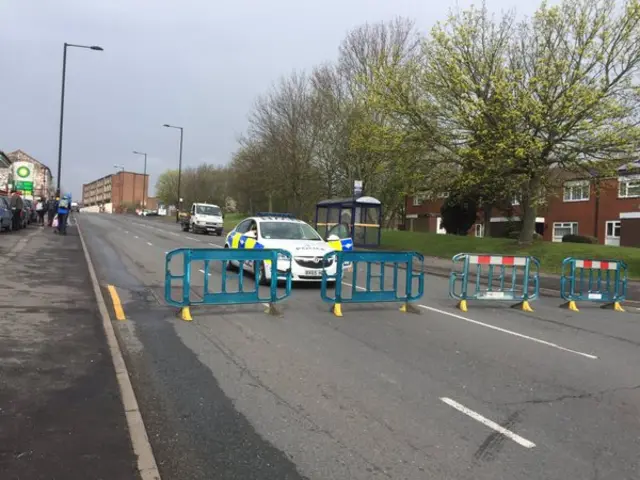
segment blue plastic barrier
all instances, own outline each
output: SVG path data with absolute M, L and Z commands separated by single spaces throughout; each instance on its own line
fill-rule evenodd
M 450 297 L 458 300 L 458 309 L 467 312 L 467 300 L 517 301 L 512 307 L 531 312 L 533 311 L 529 302 L 539 297 L 539 273 L 540 265 L 539 260 L 534 257 L 524 256 L 508 256 L 460 253 L 452 258 L 454 269 L 450 274 L 449 287 L 449 293 Z M 470 270 L 475 265 L 475 272 Z
M 268 303 L 267 313 L 278 314 L 274 304 L 290 296 L 292 283 L 291 272 L 291 254 L 287 251 L 276 249 L 213 249 L 179 248 L 166 253 L 165 282 L 165 300 L 167 304 L 181 308 L 183 320 L 191 321 L 190 306 L 195 305 L 222 305 Z M 247 290 L 246 273 L 242 267 L 245 262 L 254 262 L 254 272 L 258 272 L 262 261 L 269 272 L 274 264 L 279 270 L 277 275 L 271 275 L 268 296 L 260 296 L 258 275 L 254 275 L 250 282 L 254 288 Z M 202 261 L 204 265 L 202 272 L 204 279 L 203 293 L 200 299 L 193 300 L 191 286 L 192 262 Z M 221 290 L 217 292 L 209 292 L 211 262 L 221 262 Z M 183 255 L 182 268 L 182 274 L 176 275 L 172 274 L 170 267 L 171 259 L 179 255 Z M 181 281 L 182 293 L 179 300 L 174 299 L 171 294 L 175 281 Z M 238 291 L 228 291 L 227 282 L 232 276 L 238 279 Z M 284 294 L 278 296 L 278 277 L 285 276 Z M 230 271 L 229 261 L 238 261 L 240 267 L 237 273 Z M 279 268 L 283 264 L 289 264 L 288 268 L 283 269 Z
M 626 300 L 627 278 L 627 266 L 624 262 L 615 260 L 595 260 L 577 259 L 573 257 L 563 259 L 561 274 L 561 298 L 566 301 L 562 306 L 574 311 L 579 311 L 575 302 L 582 301 L 605 303 L 600 308 L 611 308 L 616 311 L 625 311 L 620 304 Z
M 421 254 L 412 252 L 352 251 L 334 251 L 324 255 L 325 264 L 333 256 L 337 266 L 335 275 L 330 275 L 324 270 L 321 287 L 321 296 L 324 301 L 332 304 L 332 311 L 337 317 L 342 317 L 341 304 L 346 303 L 359 303 L 402 302 L 401 312 L 419 313 L 418 309 L 411 303 L 420 299 L 424 293 L 424 274 L 423 270 L 424 258 Z M 365 265 L 364 280 L 365 286 L 358 285 L 358 265 Z M 329 283 L 335 283 L 335 294 L 330 296 L 328 290 Z M 348 284 L 344 282 L 344 274 L 348 271 L 353 272 Z M 350 296 L 343 296 L 343 286 L 350 286 Z M 379 265 L 379 271 L 378 275 L 372 272 L 372 265 Z M 416 273 L 413 268 L 415 259 L 419 262 Z M 384 284 L 391 277 L 391 285 Z M 401 277 L 404 281 L 404 285 L 399 283 Z M 403 274 L 399 275 L 399 270 L 404 270 Z M 417 286 L 413 283 L 417 278 Z

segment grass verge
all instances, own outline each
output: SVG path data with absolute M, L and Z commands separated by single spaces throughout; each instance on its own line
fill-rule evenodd
M 384 231 L 382 235 L 382 247 L 386 249 L 416 251 L 426 256 L 436 257 L 448 259 L 459 253 L 499 254 L 506 255 L 528 255 L 536 257 L 540 260 L 542 272 L 559 274 L 563 259 L 570 256 L 583 259 L 604 260 L 618 260 L 623 261 L 627 264 L 629 277 L 640 278 L 640 248 L 620 247 L 599 245 L 537 241 L 528 246 L 521 246 L 514 240 L 502 238 L 480 238 L 469 236 L 442 235 L 431 233 L 423 233 L 399 231 Z

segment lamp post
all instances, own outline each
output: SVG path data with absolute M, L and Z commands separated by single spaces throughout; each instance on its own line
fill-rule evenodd
M 119 206 L 121 210 L 122 208 L 123 199 L 124 185 L 124 173 L 125 169 L 124 165 L 114 164 L 114 168 L 119 169 L 121 174 L 120 189 L 120 199 Z
M 62 76 L 61 99 L 60 116 L 59 135 L 58 158 L 57 185 L 57 195 L 60 195 L 61 181 L 62 150 L 63 132 L 64 109 L 65 91 L 66 66 L 67 50 L 68 47 L 81 48 L 99 51 L 103 51 L 103 48 L 99 46 L 89 46 L 64 43 Z
M 178 202 L 176 214 L 176 223 L 179 223 L 179 214 L 182 200 L 180 195 L 181 195 L 180 189 L 181 183 L 182 156 L 183 138 L 183 127 L 168 125 L 170 124 L 164 124 L 163 127 L 179 129 L 180 131 L 180 136 L 179 159 L 178 179 L 177 192 L 177 202 Z
M 143 214 L 146 207 L 146 186 L 147 180 L 146 176 L 147 164 L 147 153 L 135 151 L 133 151 L 133 154 L 142 155 L 144 155 L 144 164 L 143 185 L 143 193 L 142 206 Z

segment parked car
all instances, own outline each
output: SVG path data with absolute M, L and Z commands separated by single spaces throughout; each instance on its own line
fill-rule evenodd
M 10 206 L 9 199 L 4 196 L 0 196 L 0 231 L 12 231 L 12 212 Z
M 27 199 L 23 200 L 24 204 L 27 223 L 27 224 L 36 223 L 37 223 L 37 214 L 33 200 Z

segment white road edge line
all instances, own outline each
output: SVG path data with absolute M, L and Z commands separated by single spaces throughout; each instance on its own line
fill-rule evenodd
M 133 450 L 137 457 L 137 466 L 142 480 L 160 480 L 161 478 L 140 410 L 131 382 L 129 374 L 120 349 L 97 277 L 95 270 L 78 222 L 77 227 L 86 260 L 96 299 L 102 319 L 103 326 L 107 340 L 119 386 Z
M 526 335 L 513 331 L 475 320 L 436 308 L 421 304 L 416 304 L 421 308 L 435 312 L 481 326 L 497 331 L 511 335 L 550 347 L 558 349 L 566 352 L 571 353 L 591 359 L 598 359 L 598 357 L 594 355 L 570 349 L 548 341 Z M 352 287 L 352 284 L 345 282 L 341 282 L 345 285 Z M 362 287 L 356 286 L 357 289 L 366 290 Z
M 494 422 L 471 410 L 457 402 L 447 397 L 441 397 L 440 400 L 446 404 L 486 426 L 496 431 L 524 447 L 530 449 L 536 446 L 534 443 L 518 435 Z

